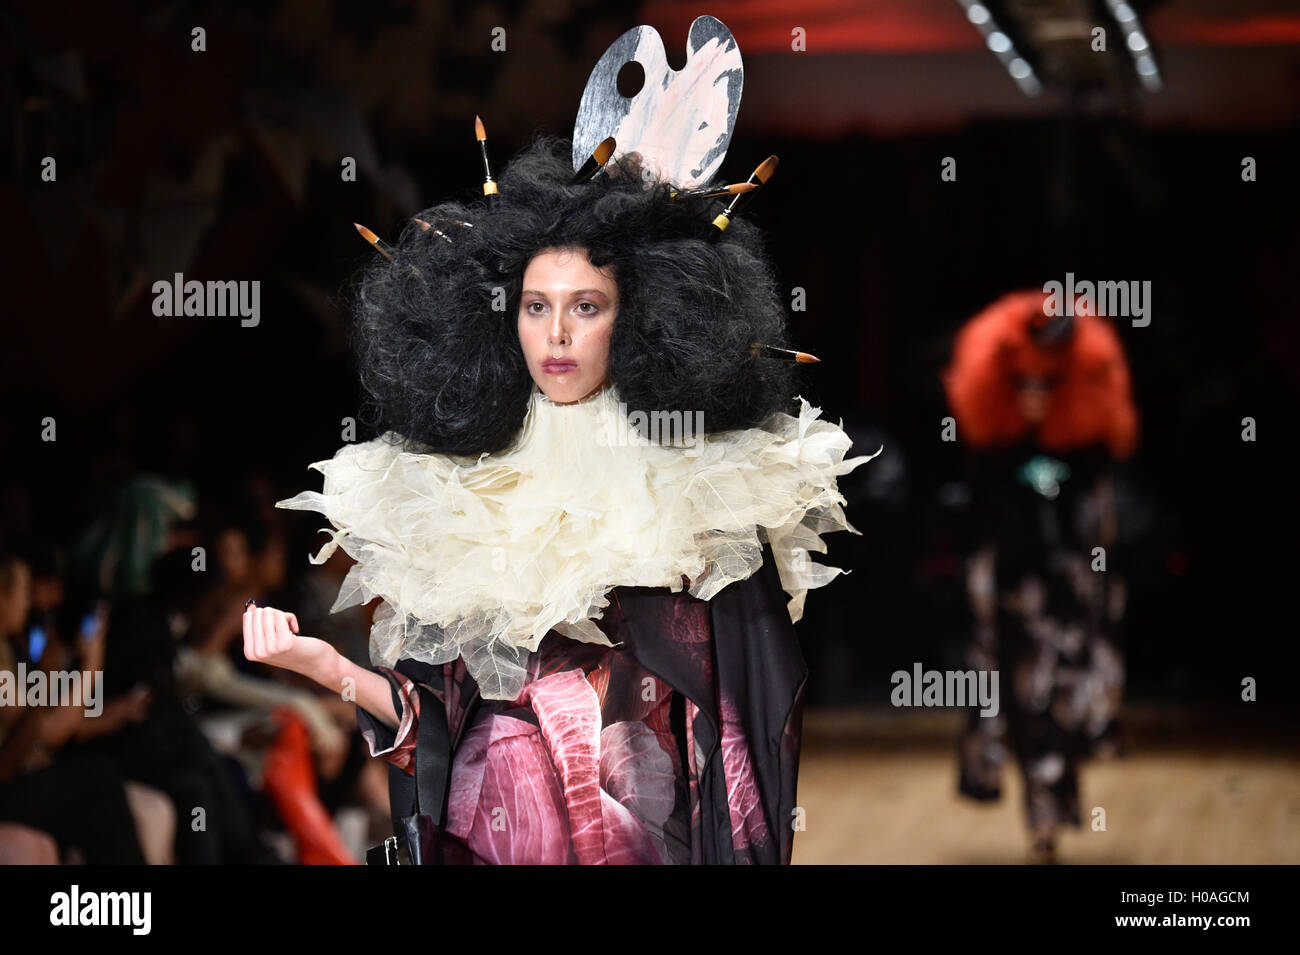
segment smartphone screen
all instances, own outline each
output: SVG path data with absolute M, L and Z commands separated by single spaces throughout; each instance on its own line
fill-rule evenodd
M 29 630 L 28 653 L 29 660 L 34 664 L 39 661 L 47 643 L 47 635 L 44 627 L 38 624 L 33 624 Z
M 80 638 L 85 642 L 92 641 L 101 627 L 107 608 L 102 600 L 96 604 L 94 609 L 86 614 L 82 619 L 79 632 Z

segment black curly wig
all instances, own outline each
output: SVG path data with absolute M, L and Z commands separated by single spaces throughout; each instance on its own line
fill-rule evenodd
M 379 430 L 397 432 L 407 449 L 470 456 L 507 449 L 520 431 L 534 385 L 518 338 L 517 319 L 524 271 L 532 256 L 549 247 L 585 247 L 594 267 L 611 269 L 620 292 L 610 347 L 609 376 L 628 411 L 701 411 L 707 433 L 757 426 L 775 411 L 791 411 L 795 366 L 749 350 L 752 341 L 788 348 L 783 302 L 757 228 L 739 217 L 716 239 L 709 221 L 721 208 L 717 200 L 671 199 L 669 183 L 646 184 L 634 159 L 619 157 L 592 181 L 574 186 L 570 140 L 540 134 L 504 168 L 495 204 L 447 202 L 421 212 L 418 217 L 445 233 L 445 238 L 410 221 L 395 244 L 392 261 L 376 255 L 354 288 L 352 341 L 366 398 L 361 420 Z

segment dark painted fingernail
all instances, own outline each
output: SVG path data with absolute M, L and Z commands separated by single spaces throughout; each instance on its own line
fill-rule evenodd
M 246 611 L 251 606 L 255 605 L 255 598 L 251 598 L 246 602 L 244 610 Z

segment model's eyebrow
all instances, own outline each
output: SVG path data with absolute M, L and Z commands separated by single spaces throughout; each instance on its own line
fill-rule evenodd
M 598 289 L 590 288 L 592 289 L 578 289 L 570 293 L 570 296 L 589 295 L 593 295 L 605 298 L 609 298 L 604 292 Z M 530 290 L 526 289 L 520 294 L 527 295 L 535 295 L 542 298 L 549 298 L 545 293 L 537 290 Z

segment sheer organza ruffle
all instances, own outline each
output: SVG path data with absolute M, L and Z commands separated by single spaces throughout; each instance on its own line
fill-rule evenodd
M 827 552 L 821 534 L 842 529 L 859 534 L 845 519 L 836 480 L 875 455 L 845 458 L 851 439 L 800 397 L 799 415 L 775 414 L 761 427 L 709 435 L 691 432 L 694 415 L 678 416 L 672 447 L 652 440 L 632 425 L 612 386 L 578 403 L 559 405 L 534 390 L 519 439 L 506 452 L 471 458 L 399 451 L 393 434 L 341 448 L 332 459 L 309 465 L 325 475 L 322 492 L 305 491 L 275 506 L 320 512 L 329 518 L 331 538 L 311 560 L 321 564 L 340 546 L 355 560 L 331 612 L 382 597 L 371 632 L 371 661 L 391 667 L 402 656 L 440 665 L 462 655 L 484 698 L 513 700 L 522 688 L 528 655 L 551 628 L 570 638 L 610 645 L 596 624 L 613 586 L 683 587 L 702 600 L 759 569 L 763 540 L 770 542 L 793 622 L 801 618 L 807 589 L 823 586 L 844 570 L 814 563 L 808 552 Z

